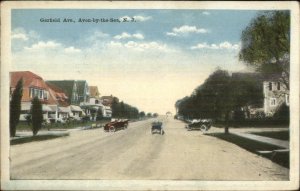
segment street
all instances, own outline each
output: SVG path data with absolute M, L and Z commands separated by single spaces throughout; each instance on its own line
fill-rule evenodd
M 199 131 L 187 131 L 184 127 L 184 123 L 180 121 L 169 118 L 162 118 L 165 131 L 165 135 L 155 134 L 151 134 L 150 130 L 151 120 L 140 121 L 129 123 L 128 129 L 115 132 L 104 132 L 102 128 L 78 131 L 71 131 L 70 136 L 50 140 L 14 145 L 10 147 L 11 170 L 10 174 L 12 179 L 105 179 L 109 180 L 114 179 L 157 180 L 155 179 L 166 180 L 288 180 L 289 169 L 283 167 L 276 164 L 269 160 L 247 151 L 231 143 L 210 136 L 204 135 Z

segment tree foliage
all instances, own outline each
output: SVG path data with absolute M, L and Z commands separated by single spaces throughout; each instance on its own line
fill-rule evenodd
M 287 89 L 289 89 L 290 61 L 290 11 L 268 11 L 259 15 L 243 30 L 241 38 L 242 46 L 239 55 L 240 60 L 245 61 L 249 66 L 254 66 L 256 70 L 264 74 L 268 74 L 280 76 L 280 80 L 284 83 Z
M 258 105 L 262 104 L 263 97 L 263 93 L 261 83 L 259 83 L 259 79 L 254 76 L 247 76 L 246 74 L 240 73 L 230 75 L 227 71 L 222 70 L 218 69 L 208 77 L 204 83 L 196 88 L 192 94 L 181 99 L 176 102 L 175 107 L 177 108 L 178 114 L 190 119 L 195 118 L 209 118 L 219 120 L 225 120 L 226 116 L 229 112 L 237 110 L 242 107 L 246 105 Z
M 124 101 L 118 102 L 117 102 L 115 98 L 112 104 L 112 117 L 117 118 L 126 118 L 131 119 L 138 118 L 139 116 L 139 112 L 137 108 L 123 102 Z
M 31 111 L 32 119 L 32 129 L 33 135 L 36 135 L 41 128 L 43 120 L 43 116 L 42 105 L 38 98 L 36 96 L 32 101 Z
M 146 115 L 144 111 L 141 111 L 139 114 L 140 119 L 141 118 L 144 118 Z
M 13 137 L 15 136 L 16 132 L 16 127 L 19 122 L 20 115 L 21 111 L 21 101 L 23 94 L 23 79 L 21 78 L 17 83 L 15 90 L 12 93 L 10 104 L 10 136 Z
M 103 113 L 101 108 L 99 108 L 97 109 L 96 120 L 101 120 L 103 117 Z

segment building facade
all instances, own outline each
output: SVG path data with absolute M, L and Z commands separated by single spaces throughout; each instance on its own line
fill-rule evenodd
M 289 91 L 283 83 L 279 81 L 271 80 L 267 80 L 263 82 L 264 100 L 264 111 L 265 115 L 270 117 L 274 115 L 279 108 L 284 104 L 288 106 L 289 106 Z

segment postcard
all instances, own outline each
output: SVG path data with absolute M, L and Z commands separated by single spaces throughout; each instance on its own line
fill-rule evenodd
M 118 1 L 85 2 L 81 1 L 49 2 L 1 2 L 1 189 L 6 190 L 296 190 L 299 186 L 299 4 L 295 2 L 238 2 Z

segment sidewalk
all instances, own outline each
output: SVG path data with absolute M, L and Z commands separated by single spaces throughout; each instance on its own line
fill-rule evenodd
M 265 143 L 276 146 L 287 149 L 289 149 L 289 141 L 285 141 L 277 139 L 261 136 L 248 133 L 237 132 L 231 131 L 231 133 L 239 136 L 242 137 L 256 141 Z

